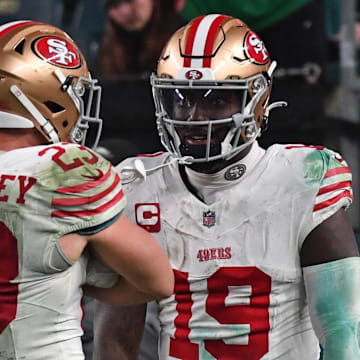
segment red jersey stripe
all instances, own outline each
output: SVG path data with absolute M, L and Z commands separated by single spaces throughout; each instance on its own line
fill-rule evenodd
M 321 187 L 317 195 L 319 195 L 318 196 L 323 194 L 326 193 L 343 188 L 350 187 L 352 186 L 352 182 L 350 181 L 344 181 L 336 183 L 327 186 Z
M 77 185 L 68 187 L 60 188 L 57 189 L 56 192 L 69 194 L 72 193 L 77 193 L 92 189 L 102 184 L 103 183 L 110 177 L 111 173 L 111 169 L 112 165 L 110 163 L 109 169 L 106 173 L 105 175 L 101 176 L 101 178 L 97 180 L 93 180 Z
M 80 307 L 82 312 L 81 321 L 80 325 L 82 330 L 84 330 L 83 321 L 85 317 L 85 309 L 83 303 L 83 298 L 81 298 L 80 303 Z
M 324 178 L 326 178 L 337 175 L 347 173 L 351 173 L 348 167 L 344 166 L 346 167 L 338 167 L 328 170 Z
M 121 189 L 117 195 L 111 200 L 97 208 L 91 210 L 73 211 L 53 211 L 51 215 L 53 217 L 58 217 L 62 218 L 69 217 L 80 217 L 92 216 L 100 214 L 104 212 L 119 202 L 124 196 L 123 190 Z
M 174 269 L 175 283 L 174 289 L 175 295 L 175 299 L 177 303 L 176 307 L 178 314 L 174 321 L 176 327 L 175 336 L 176 339 L 186 339 L 190 332 L 189 322 L 191 317 L 191 309 L 193 302 L 191 295 L 189 282 L 188 281 L 188 273 L 182 273 Z M 182 350 L 176 346 L 177 342 L 172 342 L 174 347 L 171 351 Z
M 73 198 L 69 199 L 63 198 L 53 199 L 52 204 L 54 206 L 73 206 L 89 204 L 97 201 L 103 198 L 115 189 L 116 187 L 120 182 L 120 178 L 117 173 L 116 175 L 113 184 L 107 189 L 98 194 L 89 197 L 77 198 Z
M 228 18 L 228 16 L 222 15 L 221 15 L 214 20 L 210 27 L 206 41 L 204 52 L 204 57 L 208 56 L 209 57 L 203 59 L 203 67 L 210 67 L 211 65 L 211 56 L 213 52 L 213 49 L 217 33 L 223 21 L 223 20 Z
M 345 190 L 338 195 L 332 198 L 317 204 L 314 207 L 313 212 L 323 209 L 332 205 L 339 201 L 342 198 L 347 197 L 351 199 L 353 199 L 353 195 L 347 190 Z
M 18 27 L 31 24 L 41 24 L 40 22 L 26 21 L 15 21 L 13 22 L 12 22 L 6 25 L 0 26 L 0 38 L 12 30 Z
M 185 51 L 184 55 L 187 56 L 191 56 L 194 43 L 195 36 L 198 28 L 205 15 L 203 15 L 195 20 L 192 24 L 188 34 L 187 43 L 186 41 Z M 184 60 L 184 67 L 190 67 L 191 65 L 191 58 L 187 57 L 185 57 Z

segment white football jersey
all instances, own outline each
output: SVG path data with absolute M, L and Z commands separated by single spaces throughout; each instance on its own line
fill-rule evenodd
M 0 359 L 56 360 L 84 359 L 80 338 L 83 332 L 81 326 L 82 313 L 81 304 L 82 292 L 80 286 L 85 282 L 86 274 L 87 256 L 83 255 L 74 263 L 66 257 L 58 243 L 58 239 L 65 234 L 73 232 L 94 233 L 106 226 L 122 212 L 126 202 L 118 175 L 109 162 L 83 146 L 65 143 L 53 145 L 30 147 L 0 153 Z
M 241 163 L 230 165 L 226 172 L 230 185 L 222 187 L 221 194 L 214 202 L 206 204 L 188 190 L 181 178 L 178 166 L 167 153 L 140 158 L 148 171 L 146 181 L 140 176 L 123 187 L 128 200 L 127 215 L 155 236 L 169 257 L 174 270 L 176 282 L 174 295 L 160 301 L 160 311 L 159 316 L 161 328 L 159 347 L 159 359 L 209 360 L 213 359 L 232 360 L 314 360 L 319 358 L 319 345 L 311 324 L 308 312 L 299 254 L 303 241 L 314 228 L 342 207 L 347 207 L 352 200 L 351 175 L 345 162 L 338 154 L 321 147 L 310 147 L 302 145 L 274 145 L 268 149 L 255 166 L 248 171 Z M 126 160 L 118 166 L 118 170 L 134 166 L 135 158 Z M 124 183 L 131 180 L 122 170 Z M 157 170 L 153 169 L 167 162 L 172 163 Z

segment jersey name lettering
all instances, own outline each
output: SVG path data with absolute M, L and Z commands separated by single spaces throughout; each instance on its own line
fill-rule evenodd
M 197 257 L 199 261 L 200 262 L 212 260 L 221 259 L 229 259 L 232 257 L 231 252 L 231 247 L 227 247 L 225 248 L 220 248 L 200 249 L 198 252 Z
M 37 180 L 34 178 L 22 175 L 18 176 L 13 175 L 1 174 L 0 177 L 0 202 L 8 202 L 10 191 L 8 194 L 6 191 L 7 185 L 8 185 L 10 181 L 15 181 L 18 183 L 19 189 L 19 195 L 16 200 L 16 203 L 21 204 L 25 204 L 25 195 L 36 182 Z

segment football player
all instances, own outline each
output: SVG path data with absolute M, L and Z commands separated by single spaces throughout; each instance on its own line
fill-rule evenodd
M 126 203 L 119 176 L 109 162 L 84 145 L 90 123 L 95 125 L 93 140 L 97 144 L 101 129 L 99 114 L 101 88 L 90 75 L 84 58 L 72 39 L 60 29 L 46 24 L 29 21 L 17 21 L 0 26 L 0 359 L 59 360 L 84 359 L 80 338 L 82 334 L 81 285 L 87 281 L 93 285 L 119 288 L 139 288 L 150 297 L 159 298 L 171 295 L 173 288 L 173 272 L 165 254 L 156 240 L 147 232 L 130 221 L 123 212 Z M 103 261 L 123 276 L 119 280 L 102 265 Z M 132 302 L 129 292 L 127 302 Z
M 175 273 L 175 292 L 169 297 L 159 301 L 159 359 L 208 360 L 212 359 L 255 360 L 314 360 L 319 358 L 321 343 L 326 360 L 360 359 L 358 331 L 360 323 L 360 258 L 351 224 L 345 212 L 352 200 L 351 173 L 345 161 L 339 154 L 321 146 L 291 145 L 273 145 L 265 151 L 256 141 L 266 127 L 271 108 L 286 105 L 282 102 L 270 104 L 269 100 L 276 63 L 272 60 L 262 40 L 241 20 L 225 15 L 212 14 L 196 18 L 173 35 L 161 54 L 156 73 L 151 77 L 160 138 L 167 152 L 124 161 L 117 167 L 125 183 L 124 190 L 129 199 L 128 215 L 145 229 L 153 234 L 166 250 Z M 105 312 L 97 312 L 98 353 L 101 359 L 112 360 L 115 347 L 126 343 L 126 337 L 116 338 L 126 324 L 125 315 L 133 321 L 136 315 L 143 316 L 139 309 L 123 311 L 108 307 Z M 110 300 L 116 305 L 117 298 L 109 296 Z

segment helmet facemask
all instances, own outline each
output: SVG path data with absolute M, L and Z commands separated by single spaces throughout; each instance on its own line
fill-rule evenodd
M 158 128 L 161 140 L 166 149 L 179 158 L 187 157 L 188 161 L 192 163 L 206 162 L 221 159 L 229 160 L 254 142 L 260 134 L 261 121 L 256 118 L 257 106 L 269 89 L 270 81 L 263 73 L 244 79 L 216 81 L 194 80 L 189 81 L 160 78 L 153 74 L 151 80 L 155 102 Z
M 83 145 L 87 145 L 95 149 L 99 141 L 102 129 L 102 120 L 100 117 L 101 96 L 102 90 L 100 85 L 98 85 L 97 80 L 82 76 L 76 79 L 70 76 L 69 75 L 66 79 L 60 70 L 56 70 L 55 73 L 61 83 L 61 90 L 68 93 L 74 103 L 79 114 L 78 120 L 72 128 L 70 135 L 70 141 L 76 143 L 80 143 Z M 88 139 L 87 138 L 91 126 L 90 136 L 92 140 Z

